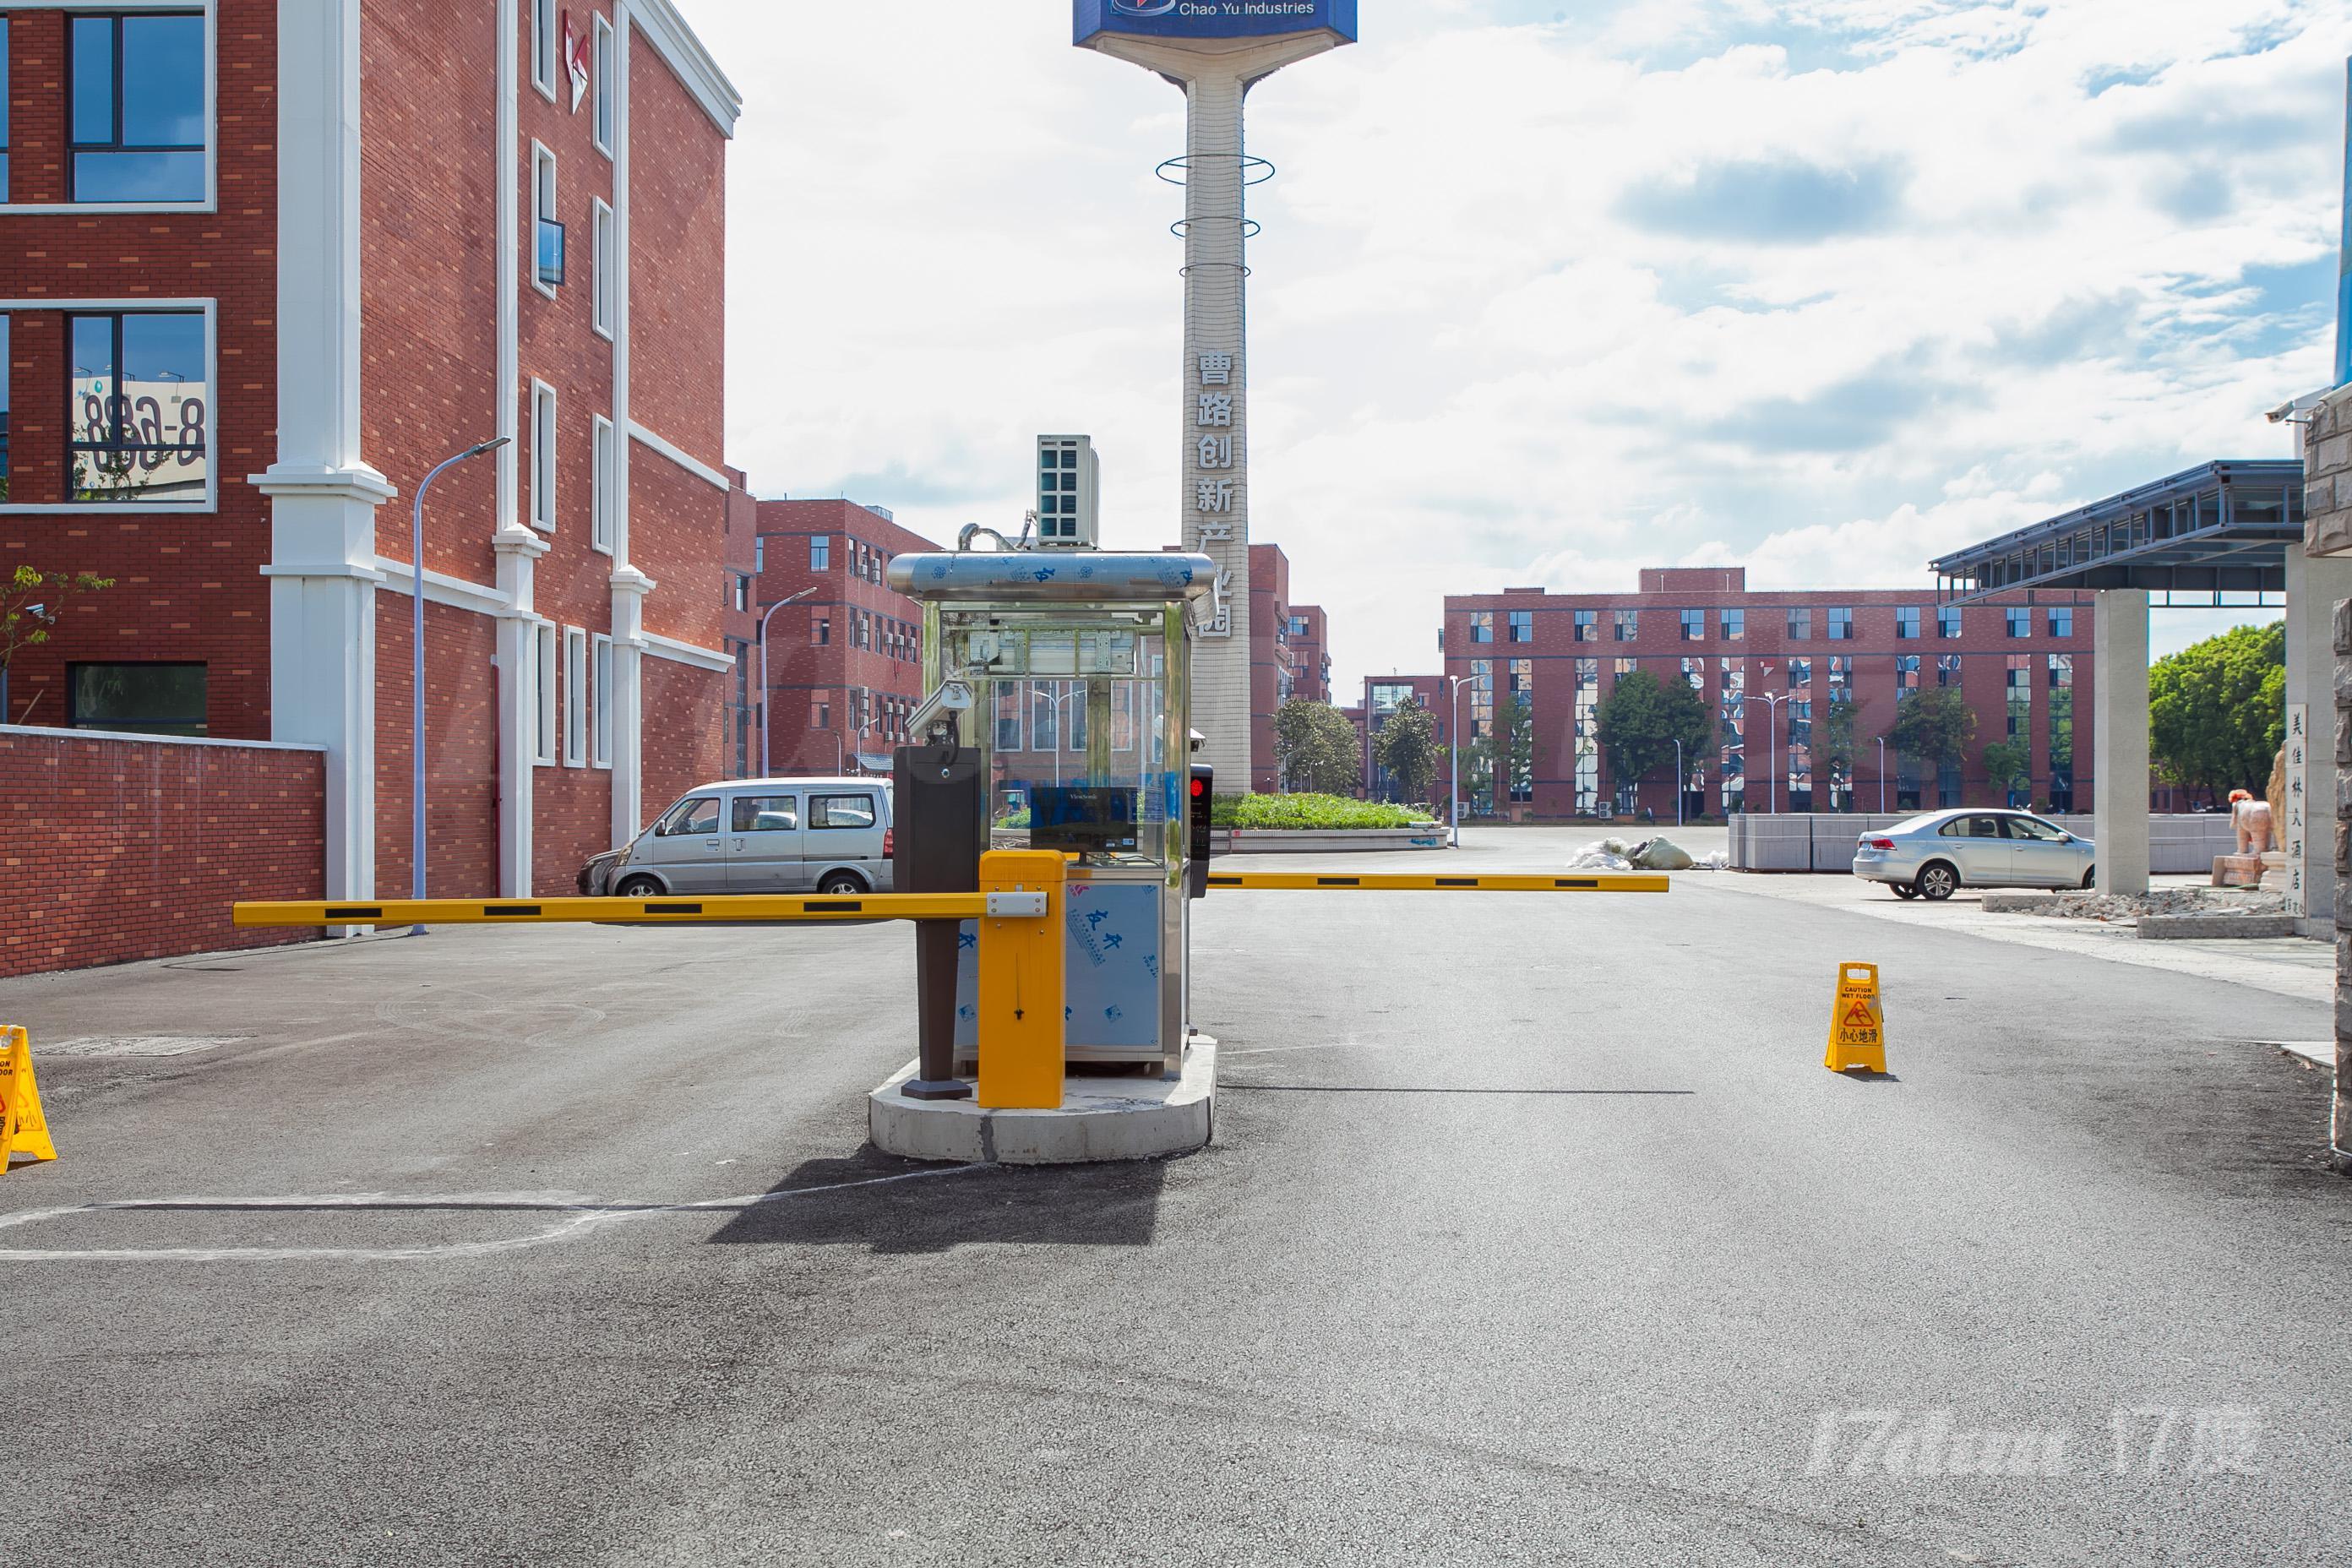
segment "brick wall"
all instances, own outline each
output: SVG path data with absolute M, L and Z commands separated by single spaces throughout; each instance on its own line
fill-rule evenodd
M 725 732 L 725 694 L 732 673 L 708 670 L 648 656 L 643 661 L 644 725 L 644 817 L 648 821 L 690 788 L 726 777 L 725 763 L 730 752 Z M 567 887 L 577 864 L 563 868 Z
M 302 931 L 240 931 L 230 924 L 229 905 L 237 899 L 317 899 L 324 896 L 323 752 L 287 748 L 105 738 L 68 731 L 0 728 L 0 871 L 8 891 L 0 904 L 0 976 L 308 940 Z
M 268 502 L 243 481 L 275 458 L 277 9 L 274 0 L 219 0 L 216 211 L 104 214 L 67 205 L 0 218 L 0 299 L 209 300 L 215 302 L 215 384 L 201 389 L 218 500 L 216 512 L 158 513 L 126 502 L 0 518 L 0 569 L 17 563 L 115 577 L 116 588 L 73 603 L 49 644 L 20 653 L 11 668 L 11 721 L 28 710 L 36 724 L 65 721 L 64 665 L 77 661 L 205 662 L 211 734 L 261 740 L 268 735 L 268 583 L 257 574 L 270 549 Z M 62 203 L 66 193 L 65 13 L 41 8 L 8 12 L 9 195 L 14 203 Z M 35 307 L 10 310 L 11 502 L 55 504 L 67 496 L 65 313 Z
M 498 794 L 495 656 L 497 622 L 489 617 L 428 601 L 425 608 L 428 894 L 434 897 L 495 896 L 497 892 Z M 413 776 L 412 598 L 380 590 L 376 616 L 376 889 L 382 897 L 407 897 L 413 888 Z

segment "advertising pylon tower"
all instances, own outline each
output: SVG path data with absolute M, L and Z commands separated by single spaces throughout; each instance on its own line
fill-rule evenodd
M 1244 215 L 1244 190 L 1272 174 L 1272 165 L 1244 150 L 1244 100 L 1250 88 L 1281 68 L 1356 40 L 1356 0 L 1076 0 L 1075 42 L 1151 70 L 1183 89 L 1188 103 L 1186 151 L 1160 165 L 1160 174 L 1184 187 L 1184 326 L 1181 391 L 1180 511 L 1182 543 L 1214 562 L 1218 573 L 1192 661 L 1192 724 L 1206 737 L 1199 759 L 1245 791 L 1252 773 L 1245 239 L 1255 226 Z

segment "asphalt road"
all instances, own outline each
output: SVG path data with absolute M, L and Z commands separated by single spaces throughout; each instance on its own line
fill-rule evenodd
M 2352 1184 L 2325 1172 L 2323 1075 L 2244 1040 L 2325 1036 L 2321 1004 L 1769 895 L 1722 875 L 1684 878 L 1667 897 L 1252 893 L 1213 897 L 1196 937 L 1197 1015 L 1225 1044 L 1215 1145 L 1165 1163 L 1046 1171 L 913 1165 L 863 1149 L 862 1092 L 911 1054 L 906 931 L 467 930 L 0 984 L 0 1012 L 51 1048 L 75 1038 L 226 1037 L 175 1055 L 40 1055 L 61 1162 L 0 1178 L 0 1271 L 11 1460 L 0 1508 L 6 1560 L 49 1563 L 2341 1563 L 2352 1485 L 2340 1306 L 2352 1284 Z M 1893 1076 L 1855 1082 L 1819 1067 L 1835 964 L 1883 966 Z M 1482 867 L 1543 862 L 1560 837 L 1495 831 L 1464 852 Z M 2000 1432 L 2001 1475 L 1968 1475 Z

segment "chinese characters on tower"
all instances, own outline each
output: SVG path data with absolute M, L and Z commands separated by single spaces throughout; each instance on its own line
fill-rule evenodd
M 1232 546 L 1238 500 L 1234 479 L 1217 473 L 1235 468 L 1234 395 L 1231 390 L 1233 362 L 1231 354 L 1213 350 L 1197 355 L 1198 385 L 1194 400 L 1194 458 L 1197 473 L 1192 485 L 1191 525 L 1194 549 L 1208 553 L 1212 545 Z M 1232 574 L 1221 559 L 1214 582 L 1212 617 L 1200 636 L 1228 638 L 1234 634 L 1230 601 Z

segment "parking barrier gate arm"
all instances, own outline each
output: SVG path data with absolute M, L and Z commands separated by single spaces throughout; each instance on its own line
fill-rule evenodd
M 982 918 L 991 912 L 987 894 L 971 893 L 869 893 L 836 896 L 731 895 L 638 899 L 570 897 L 542 899 L 242 901 L 233 905 L 233 924 L 238 927 L 572 923 L 708 924 Z
M 1454 874 L 1418 873 L 1212 872 L 1207 876 L 1207 887 L 1241 889 L 1470 890 L 1528 892 L 1575 891 L 1662 893 L 1669 891 L 1670 879 L 1664 873 L 1584 872 Z

